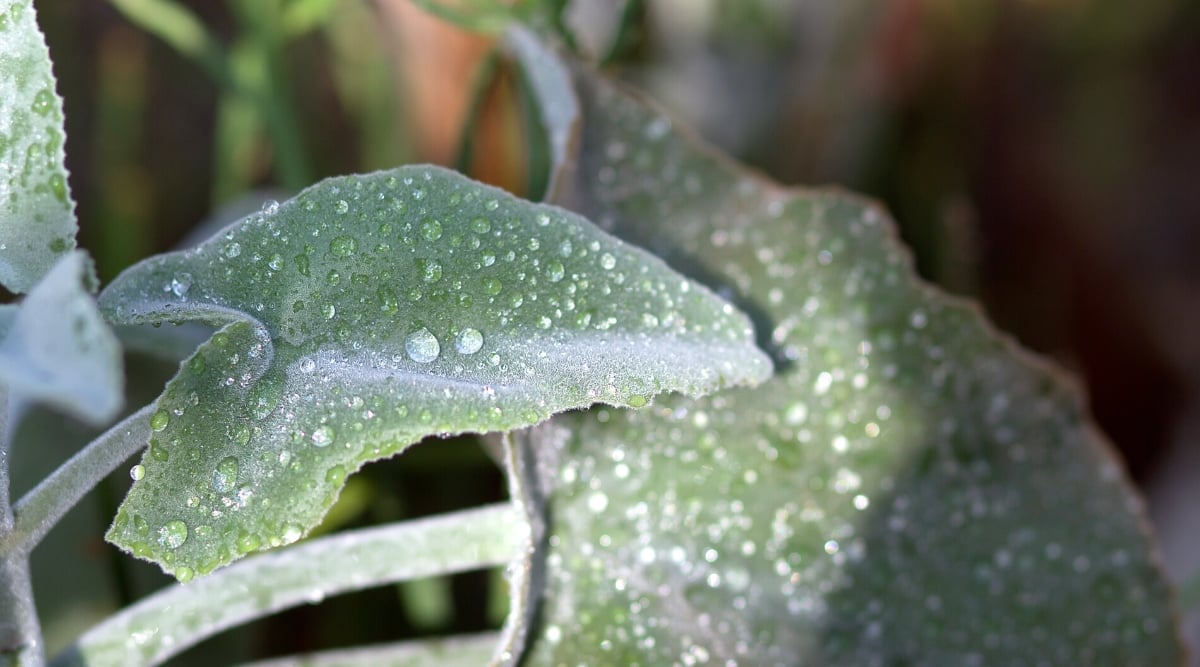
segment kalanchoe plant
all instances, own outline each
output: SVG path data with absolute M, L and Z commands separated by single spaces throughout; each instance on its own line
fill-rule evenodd
M 143 453 L 106 538 L 122 550 L 158 564 L 181 581 L 88 630 L 54 665 L 151 665 L 231 626 L 331 594 L 439 574 L 507 564 L 511 596 L 509 620 L 498 634 L 316 654 L 306 664 L 1016 664 L 1173 664 L 1182 659 L 1169 593 L 1156 565 L 1140 506 L 1069 382 L 992 330 L 975 308 L 919 282 L 883 210 L 836 190 L 786 189 L 749 173 L 689 137 L 676 120 L 548 45 L 548 37 L 510 27 L 502 52 L 519 68 L 547 147 L 549 170 L 543 203 L 529 202 L 437 166 L 410 166 L 323 181 L 235 222 L 194 248 L 145 259 L 95 293 L 86 253 L 72 250 L 76 226 L 64 169 L 61 107 L 30 1 L 17 0 L 0 11 L 0 235 L 0 282 L 24 299 L 1 310 L 0 377 L 10 420 L 37 401 L 99 425 L 113 420 L 123 397 L 119 344 L 111 328 L 197 321 L 214 328 L 150 405 L 140 406 L 13 504 L 9 501 L 7 455 L 10 424 L 0 454 L 0 664 L 45 664 L 28 567 L 35 544 L 89 488 L 132 455 Z M 427 437 L 484 432 L 509 482 L 511 502 L 430 518 L 308 539 L 352 473 Z M 540 26 L 557 25 L 532 12 L 512 14 Z

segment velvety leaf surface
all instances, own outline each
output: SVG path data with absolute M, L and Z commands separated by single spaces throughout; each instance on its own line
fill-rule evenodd
M 108 537 L 118 545 L 184 576 L 207 571 L 249 552 L 296 540 L 322 517 L 347 476 L 368 461 L 395 454 L 426 435 L 507 430 L 541 421 L 554 412 L 599 402 L 640 407 L 654 394 L 668 389 L 696 395 L 722 385 L 761 379 L 771 366 L 750 340 L 749 323 L 737 310 L 644 252 L 606 235 L 581 217 L 551 206 L 530 204 L 439 167 L 406 167 L 388 172 L 327 180 L 282 205 L 271 205 L 196 248 L 148 260 L 121 274 L 100 298 L 113 320 L 128 323 L 191 319 L 228 324 L 183 365 L 158 402 L 153 439 Z
M 12 396 L 25 400 L 47 403 L 94 424 L 102 423 L 115 417 L 123 399 L 123 374 L 120 344 L 98 311 L 95 301 L 85 287 L 85 281 L 93 281 L 83 252 L 73 252 L 62 258 L 16 309 L 0 316 L 0 329 L 6 330 L 0 349 L 0 384 L 6 385 Z
M 0 283 L 13 292 L 25 293 L 45 274 L 60 256 L 75 247 L 76 221 L 64 163 L 64 139 L 62 101 L 57 95 L 48 50 L 38 26 L 31 0 L 0 2 Z
M 1167 588 L 1155 565 L 1140 504 L 1100 435 L 1091 427 L 1074 388 L 991 329 L 976 310 L 919 282 L 883 211 L 870 203 L 834 190 L 785 189 L 748 174 L 681 135 L 674 123 L 613 85 L 581 72 L 575 77 L 584 117 L 580 164 L 560 200 L 732 299 L 754 317 L 762 344 L 776 357 L 777 376 L 755 389 L 723 392 L 701 400 L 670 399 L 639 413 L 606 409 L 559 418 L 536 431 L 536 447 L 551 472 L 547 583 L 540 626 L 525 665 L 602 664 L 643 665 L 900 665 L 1178 664 L 1182 658 Z

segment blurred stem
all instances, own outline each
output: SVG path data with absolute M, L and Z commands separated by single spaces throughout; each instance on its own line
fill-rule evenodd
M 249 78 L 238 81 L 238 89 L 256 102 L 266 120 L 266 128 L 274 153 L 274 165 L 281 185 L 290 190 L 298 190 L 311 184 L 313 172 L 305 150 L 299 121 L 296 114 L 283 57 L 284 46 L 279 3 L 259 0 L 243 0 L 231 3 L 235 17 L 251 48 L 258 52 L 257 67 L 248 71 Z
M 499 62 L 499 53 L 493 48 L 479 64 L 471 85 L 469 106 L 461 134 L 457 153 L 454 164 L 456 169 L 462 173 L 469 173 L 473 157 L 475 134 L 490 91 L 497 79 Z
M 109 0 L 131 23 L 156 36 L 199 66 L 224 89 L 232 87 L 226 60 L 221 44 L 206 29 L 202 21 L 184 6 L 170 0 Z
M 0 553 L 29 552 L 71 507 L 118 466 L 147 445 L 150 436 L 149 419 L 154 406 L 150 405 L 130 415 L 83 448 L 24 496 L 15 506 L 15 523 L 11 533 L 0 538 Z
M 259 555 L 184 585 L 172 585 L 95 626 L 52 663 L 58 667 L 96 665 L 156 664 L 223 630 L 303 603 L 314 603 L 328 596 L 410 579 L 490 567 L 510 562 L 529 530 L 522 512 L 510 503 L 499 504 L 423 519 L 344 533 L 309 541 L 280 551 Z

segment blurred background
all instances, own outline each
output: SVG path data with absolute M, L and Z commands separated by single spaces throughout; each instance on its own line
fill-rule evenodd
M 555 24 L 581 53 L 640 88 L 718 146 L 784 183 L 837 184 L 878 197 L 891 209 L 923 275 L 949 291 L 978 299 L 999 327 L 1078 374 L 1096 417 L 1147 496 L 1169 575 L 1181 583 L 1181 607 L 1196 609 L 1200 598 L 1200 320 L 1200 2 L 1172 0 L 541 0 L 421 0 L 478 28 L 490 28 L 511 13 L 554 10 Z M 81 224 L 81 239 L 106 281 L 140 257 L 170 249 L 218 211 L 287 195 L 323 177 L 414 162 L 458 164 L 479 178 L 521 193 L 537 178 L 539 156 L 523 150 L 532 129 L 516 76 L 491 55 L 491 38 L 434 17 L 408 0 L 47 0 L 35 2 L 65 101 L 68 166 Z M 206 643 L 171 664 L 210 664 L 350 644 L 499 627 L 507 606 L 495 572 L 349 595 L 275 617 Z M 51 652 L 106 614 L 166 582 L 155 570 L 117 553 L 100 538 L 129 482 L 121 473 L 89 498 L 34 555 L 35 576 Z M 446 511 L 504 497 L 502 480 L 472 439 L 459 439 L 368 467 L 353 479 L 325 530 Z M 88 437 L 83 429 L 42 414 L 23 427 L 48 433 L 54 446 L 14 455 L 17 494 L 71 453 Z M 131 357 L 131 407 L 150 401 L 174 369 L 169 365 Z M 1187 626 L 1194 643 L 1200 623 L 1192 612 Z

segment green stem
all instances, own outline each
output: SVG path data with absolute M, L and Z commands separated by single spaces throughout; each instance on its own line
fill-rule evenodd
M 464 174 L 469 173 L 474 150 L 474 141 L 478 123 L 482 115 L 487 96 L 496 80 L 498 72 L 499 58 L 498 51 L 494 49 L 479 63 L 473 78 L 470 91 L 470 103 L 460 136 L 454 164 L 456 170 Z
M 153 34 L 202 68 L 222 89 L 230 86 L 229 74 L 222 46 L 205 28 L 203 22 L 184 6 L 168 0 L 110 0 L 113 5 L 131 22 L 149 33 Z
M 149 419 L 154 406 L 147 406 L 124 419 L 82 449 L 24 496 L 15 506 L 15 523 L 11 533 L 0 538 L 0 553 L 29 553 L 62 516 L 96 485 L 123 462 L 146 446 L 150 438 Z
M 286 549 L 254 557 L 187 584 L 170 586 L 92 628 L 52 663 L 56 667 L 95 665 L 157 664 L 201 641 L 230 627 L 305 603 L 316 603 L 330 595 L 439 574 L 445 574 L 508 564 L 529 532 L 522 512 L 508 502 L 431 518 L 348 532 L 309 541 Z

